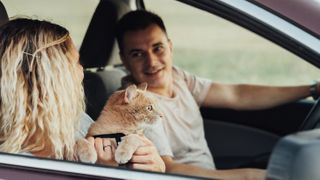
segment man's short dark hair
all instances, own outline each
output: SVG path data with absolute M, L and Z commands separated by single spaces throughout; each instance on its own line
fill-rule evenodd
M 126 14 L 118 21 L 116 29 L 116 36 L 120 50 L 121 52 L 123 49 L 123 38 L 125 33 L 129 31 L 134 31 L 143 30 L 150 26 L 154 24 L 159 26 L 163 32 L 167 35 L 166 29 L 161 17 L 156 14 L 149 11 L 143 10 L 135 10 L 137 11 L 132 11 Z

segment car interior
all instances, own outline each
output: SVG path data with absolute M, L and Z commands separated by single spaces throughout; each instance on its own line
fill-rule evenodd
M 98 117 L 106 101 L 111 94 L 121 86 L 121 79 L 126 73 L 119 67 L 111 64 L 119 63 L 120 60 L 116 58 L 118 54 L 118 50 L 115 39 L 115 26 L 118 19 L 131 9 L 124 2 L 115 0 L 113 1 L 100 1 L 96 9 L 88 28 L 82 44 L 80 50 L 81 63 L 85 69 L 84 74 L 84 85 L 87 102 L 87 112 L 94 120 Z
M 306 100 L 302 100 L 270 109 L 265 110 L 245 111 L 239 111 L 227 109 L 223 109 L 201 108 L 201 112 L 204 118 L 205 133 L 209 147 L 214 157 L 217 168 L 220 169 L 241 168 L 246 167 L 267 168 L 270 156 L 277 142 L 283 137 L 301 130 L 301 125 L 314 103 Z M 127 74 L 119 59 L 117 44 L 115 38 L 115 25 L 118 19 L 124 14 L 132 10 L 130 6 L 125 1 L 113 0 L 100 0 L 98 5 L 93 15 L 80 49 L 80 61 L 84 68 L 84 87 L 86 96 L 87 112 L 93 119 L 97 118 L 105 103 L 109 96 L 121 86 L 121 78 Z M 0 0 L 0 25 L 6 22 L 8 18 L 5 8 Z M 143 1 L 139 1 L 136 8 L 144 9 Z
M 301 101 L 266 110 L 252 111 L 238 111 L 227 109 L 220 109 L 202 108 L 201 111 L 205 121 L 205 132 L 209 147 L 214 155 L 216 164 L 218 168 L 223 169 L 247 167 L 253 167 L 266 168 L 272 149 L 277 141 L 284 135 L 297 131 L 301 122 L 309 111 L 313 104 L 308 101 Z M 115 33 L 113 28 L 117 20 L 126 12 L 131 11 L 130 7 L 121 1 L 105 0 L 100 0 L 89 26 L 83 42 L 80 49 L 81 62 L 85 69 L 85 73 L 84 84 L 87 101 L 87 112 L 93 119 L 97 118 L 105 103 L 109 96 L 117 89 L 121 86 L 121 79 L 126 73 L 119 60 L 117 43 L 115 41 Z M 141 6 L 137 8 L 144 8 L 143 4 Z M 291 112 L 295 112 L 294 117 Z M 289 124 L 287 120 L 291 120 Z

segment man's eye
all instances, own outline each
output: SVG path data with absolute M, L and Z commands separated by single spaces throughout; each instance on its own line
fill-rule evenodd
M 159 53 L 163 52 L 164 49 L 163 46 L 158 46 L 154 48 L 154 52 Z
M 133 58 L 138 58 L 143 56 L 143 53 L 141 52 L 134 52 L 136 53 L 132 53 L 131 56 Z

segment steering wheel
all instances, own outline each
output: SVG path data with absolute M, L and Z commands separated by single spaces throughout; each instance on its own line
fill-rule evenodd
M 299 128 L 299 131 L 309 130 L 317 128 L 317 126 L 320 121 L 320 98 L 318 98 L 315 102 L 313 106 L 309 112 L 305 119 Z

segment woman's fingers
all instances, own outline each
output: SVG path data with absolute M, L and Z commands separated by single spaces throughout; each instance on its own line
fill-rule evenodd
M 93 147 L 95 142 L 93 137 L 90 137 L 86 138 L 89 143 L 90 143 Z
M 143 142 L 141 146 L 136 150 L 132 157 L 128 166 L 135 169 L 147 170 L 152 171 L 165 172 L 165 165 L 158 152 L 156 148 L 151 141 L 146 138 L 146 137 L 142 135 L 138 137 L 141 138 L 142 142 Z M 116 148 L 117 148 L 116 143 L 114 139 L 104 138 L 95 138 L 89 137 L 88 140 L 91 144 L 94 144 L 94 146 L 97 152 L 98 157 L 98 161 L 96 161 L 100 164 L 116 166 L 118 165 L 115 160 L 114 156 Z
M 94 141 L 95 148 L 97 152 L 98 156 L 98 157 L 102 157 L 103 155 L 103 143 L 101 138 L 95 138 Z
M 94 145 L 97 152 L 98 157 L 98 161 L 96 161 L 100 164 L 115 166 L 117 166 L 117 164 L 114 159 L 114 152 L 116 148 L 116 144 L 115 143 L 112 139 L 106 138 L 95 138 L 94 141 Z

